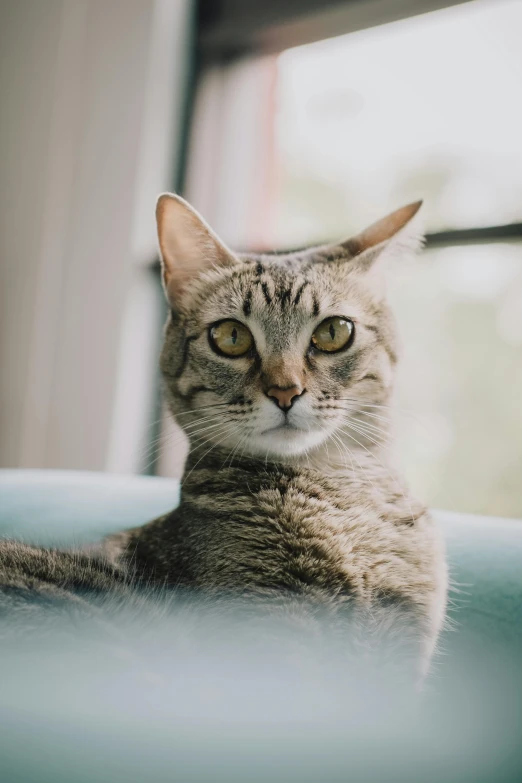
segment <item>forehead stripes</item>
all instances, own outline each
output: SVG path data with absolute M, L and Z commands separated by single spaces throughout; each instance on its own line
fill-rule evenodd
M 310 285 L 309 280 L 303 280 L 303 276 L 296 274 L 294 278 L 289 274 L 263 267 L 258 261 L 255 266 L 255 276 L 247 282 L 242 304 L 242 311 L 245 316 L 249 316 L 252 312 L 253 302 L 257 299 L 258 303 L 270 307 L 275 306 L 284 311 L 298 306 L 302 300 L 303 294 Z M 316 293 L 313 291 L 311 299 L 311 309 L 314 316 L 319 314 L 319 303 Z
M 252 290 L 250 289 L 249 289 L 246 294 L 243 303 L 243 308 L 242 306 L 243 314 L 248 317 L 251 313 L 252 294 Z
M 298 305 L 301 298 L 301 296 L 305 288 L 309 285 L 308 281 L 304 281 L 298 289 L 294 300 L 293 305 L 296 306 Z
M 268 283 L 266 281 L 262 281 L 261 283 L 260 281 L 261 287 L 261 289 L 267 305 L 270 306 L 272 303 L 272 298 L 269 291 L 268 287 Z

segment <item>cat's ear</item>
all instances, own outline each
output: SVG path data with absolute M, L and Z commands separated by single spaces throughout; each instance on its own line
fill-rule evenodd
M 233 254 L 217 236 L 194 208 L 178 195 L 166 193 L 160 196 L 157 203 L 156 214 L 159 244 L 161 253 L 163 282 L 167 298 L 171 306 L 175 307 L 185 287 L 195 275 L 214 266 L 232 265 L 236 260 Z
M 399 252 L 415 252 L 422 243 L 422 236 L 418 230 L 413 230 L 408 226 L 419 210 L 422 204 L 421 200 L 402 207 L 378 221 L 374 223 L 357 235 L 342 243 L 342 247 L 348 251 L 350 258 L 355 258 L 362 268 L 369 268 L 385 249 L 391 246 Z

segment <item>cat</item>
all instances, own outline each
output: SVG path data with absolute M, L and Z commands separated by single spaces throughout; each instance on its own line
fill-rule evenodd
M 407 227 L 422 203 L 408 204 L 344 243 L 285 254 L 237 254 L 231 251 L 188 203 L 178 196 L 165 193 L 158 201 L 157 218 L 164 287 L 170 310 L 160 362 L 169 409 L 189 438 L 190 446 L 179 509 L 145 526 L 108 538 L 107 551 L 115 564 L 128 565 L 166 584 L 246 595 L 288 605 L 289 596 L 298 596 L 332 614 L 359 611 L 364 623 L 390 627 L 390 616 L 413 619 L 426 668 L 444 619 L 447 589 L 447 571 L 441 538 L 425 507 L 409 495 L 388 454 L 389 409 L 398 350 L 393 321 L 383 290 L 383 270 L 394 255 L 410 252 L 419 241 Z
M 422 202 L 406 205 L 345 242 L 286 254 L 239 254 L 232 252 L 188 203 L 179 196 L 166 193 L 159 198 L 156 212 L 164 289 L 170 309 L 160 362 L 168 407 L 190 441 L 179 509 L 141 527 L 109 536 L 94 553 L 63 553 L 10 542 L 0 543 L 1 605 L 17 608 L 56 603 L 73 613 L 84 607 L 97 613 L 109 598 L 132 603 L 140 586 L 146 583 L 149 601 L 166 591 L 195 590 L 206 596 L 225 596 L 234 611 L 248 614 L 248 605 L 269 607 L 269 615 L 297 625 L 327 618 L 331 628 L 350 627 L 350 638 L 388 638 L 412 651 L 420 672 L 427 671 L 444 620 L 448 579 L 442 538 L 424 506 L 411 497 L 389 454 L 390 405 L 397 354 L 397 340 L 382 281 L 392 257 L 411 252 L 419 242 L 410 225 Z

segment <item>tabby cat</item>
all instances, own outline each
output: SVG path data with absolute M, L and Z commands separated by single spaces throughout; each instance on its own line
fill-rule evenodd
M 390 456 L 390 404 L 397 353 L 394 322 L 384 296 L 383 271 L 393 257 L 411 252 L 418 243 L 410 224 L 421 202 L 403 207 L 346 242 L 287 254 L 236 254 L 226 247 L 196 211 L 179 196 L 164 193 L 158 201 L 157 216 L 164 288 L 170 309 L 161 360 L 168 406 L 191 442 L 178 509 L 144 526 L 108 537 L 97 554 L 74 554 L 34 549 L 13 542 L 0 544 L 3 595 L 19 604 L 40 594 L 89 603 L 89 596 L 110 593 L 124 598 L 141 584 L 170 589 L 192 588 L 205 594 L 262 602 L 295 617 L 305 608 L 308 618 L 321 611 L 335 624 L 347 617 L 371 627 L 371 633 L 413 640 L 417 659 L 425 670 L 446 614 L 447 573 L 441 537 L 424 506 L 411 497 Z

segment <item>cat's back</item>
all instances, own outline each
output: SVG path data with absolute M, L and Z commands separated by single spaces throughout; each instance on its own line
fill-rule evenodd
M 347 471 L 327 475 L 311 467 L 267 466 L 257 464 L 234 467 L 208 465 L 190 472 L 183 488 L 181 507 L 171 514 L 136 531 L 128 543 L 128 549 L 139 566 L 147 571 L 152 563 L 157 576 L 173 583 L 199 587 L 271 589 L 285 588 L 307 594 L 321 594 L 329 601 L 344 596 L 363 598 L 405 589 L 414 595 L 434 572 L 441 557 L 437 533 L 423 506 L 409 497 L 393 475 L 371 477 L 377 467 L 369 464 L 365 477 Z

